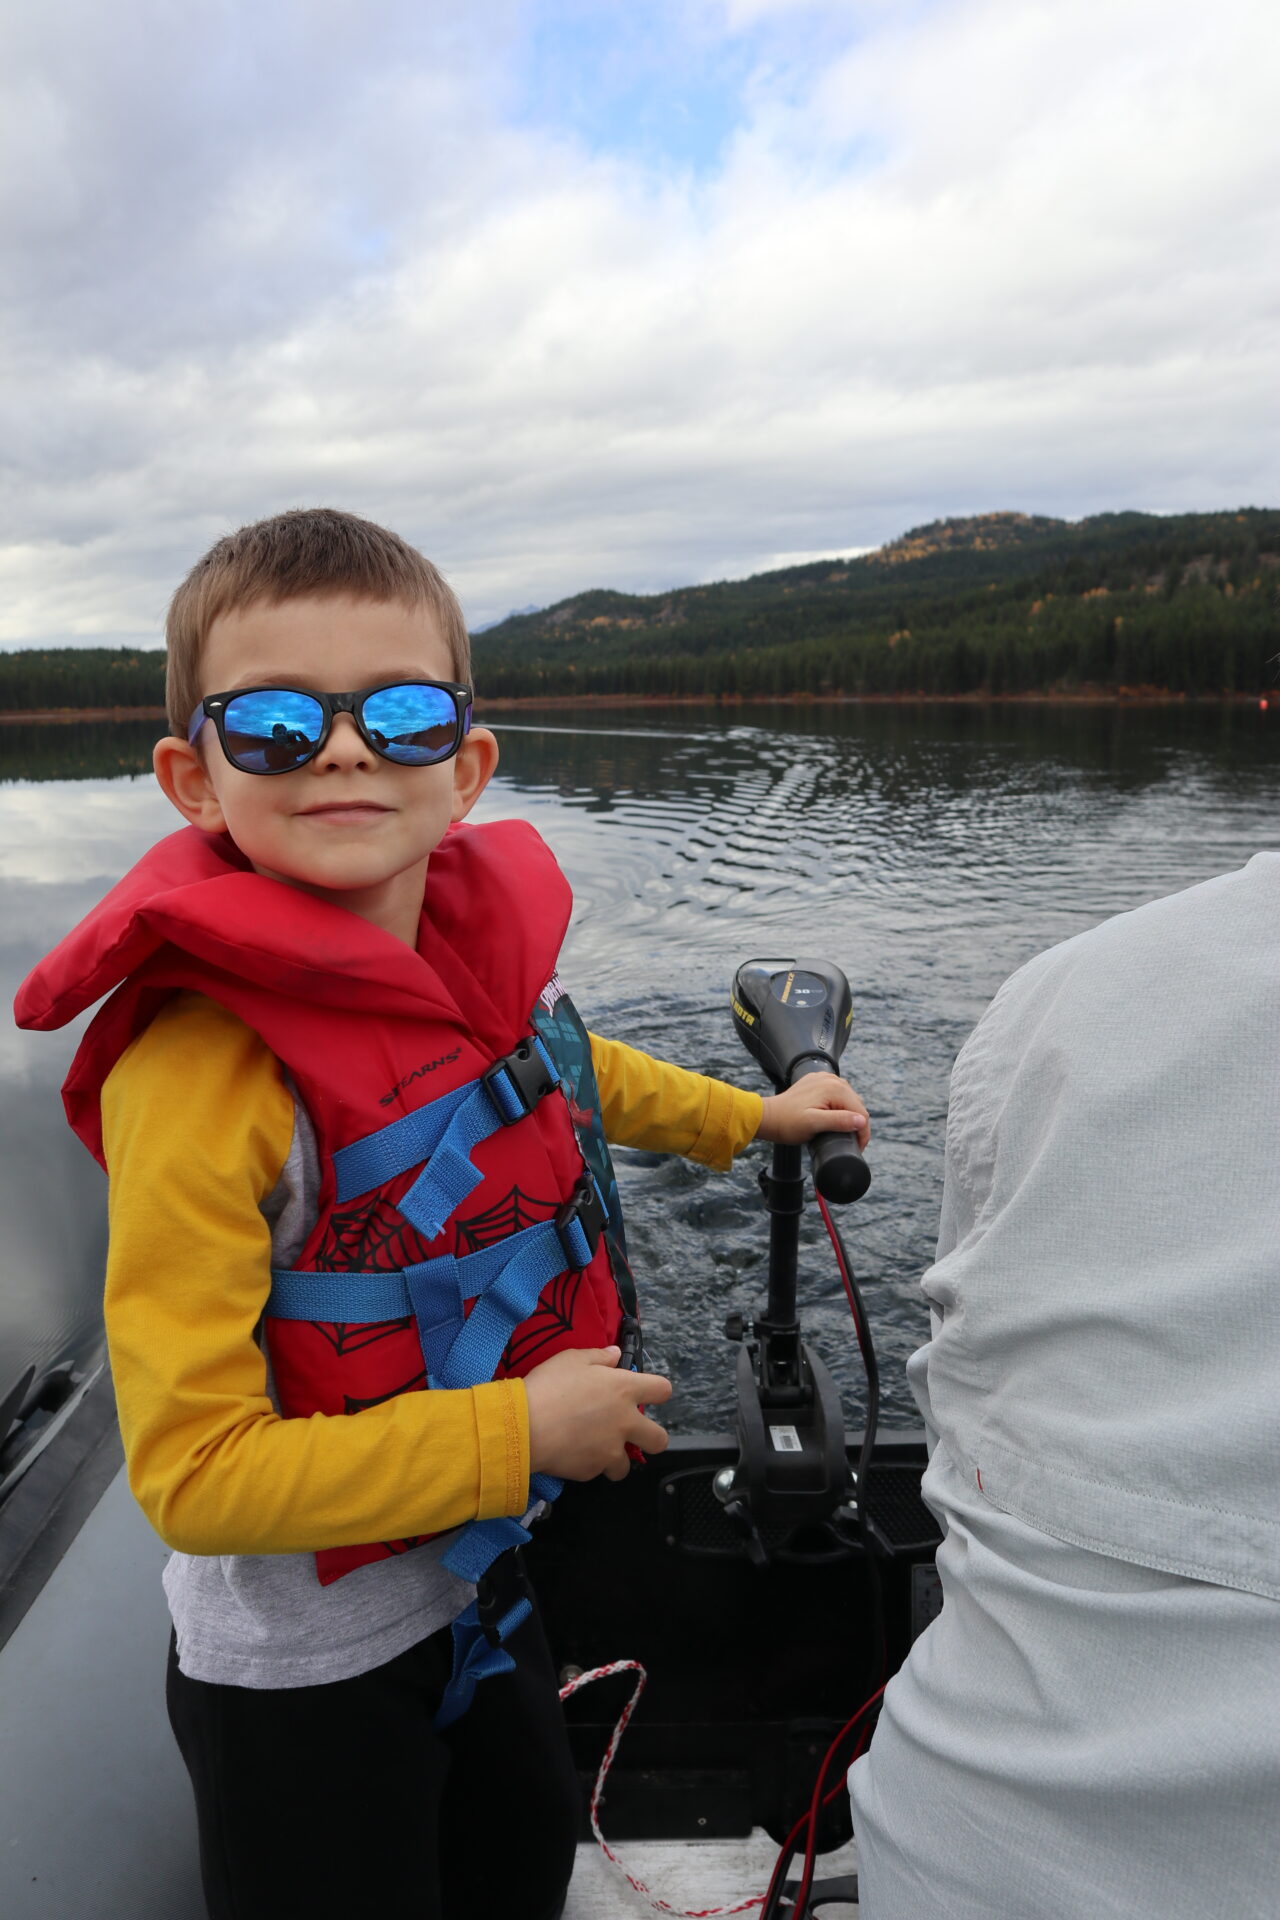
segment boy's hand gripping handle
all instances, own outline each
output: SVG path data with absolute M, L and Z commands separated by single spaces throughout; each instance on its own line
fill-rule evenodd
M 814 1136 L 808 1144 L 815 1189 L 826 1200 L 834 1204 L 849 1204 L 861 1198 L 870 1186 L 871 1172 L 853 1134 L 825 1131 Z M 828 1059 L 810 1058 L 796 1062 L 791 1072 L 790 1085 L 809 1073 L 837 1071 L 835 1064 Z
M 839 1074 L 838 1061 L 847 1041 L 853 1014 L 849 982 L 841 970 L 823 959 L 792 958 L 748 960 L 738 968 L 730 998 L 735 1026 L 746 1049 L 760 1064 L 776 1088 L 790 1087 L 812 1072 Z M 870 1170 L 853 1136 L 839 1132 L 822 1132 L 808 1142 L 816 1189 L 823 1198 L 841 1205 L 859 1199 L 870 1184 Z

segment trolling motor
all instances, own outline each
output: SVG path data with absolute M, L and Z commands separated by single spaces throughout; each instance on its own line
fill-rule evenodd
M 841 1404 L 827 1366 L 803 1344 L 796 1312 L 797 1256 L 805 1192 L 801 1147 L 775 1143 L 770 1168 L 759 1176 L 765 1205 L 771 1216 L 767 1304 L 764 1313 L 749 1326 L 739 1313 L 728 1316 L 727 1337 L 742 1342 L 737 1369 L 739 1459 L 715 1477 L 715 1491 L 757 1566 L 769 1560 L 766 1534 L 775 1540 L 810 1528 L 837 1553 L 858 1523 L 858 1487 L 847 1461 Z M 836 1072 L 853 1021 L 849 981 L 838 968 L 819 960 L 761 959 L 744 963 L 735 976 L 731 1006 L 738 1035 L 779 1092 L 812 1072 Z M 817 1193 L 835 1204 L 848 1204 L 866 1193 L 871 1173 L 852 1135 L 829 1133 L 817 1135 L 808 1148 Z
M 798 1248 L 806 1185 L 802 1148 L 776 1145 L 760 1183 L 771 1223 L 767 1302 L 753 1320 L 731 1314 L 725 1330 L 737 1343 L 737 1439 L 712 1434 L 675 1436 L 660 1462 L 620 1483 L 590 1482 L 567 1489 L 543 1543 L 532 1542 L 537 1581 L 564 1687 L 576 1691 L 568 1716 L 578 1767 L 597 1767 L 590 1817 L 598 1839 L 606 1777 L 611 1838 L 728 1836 L 762 1825 L 783 1848 L 758 1920 L 808 1920 L 828 1902 L 857 1898 L 852 1878 L 814 1881 L 814 1857 L 849 1838 L 849 1809 L 835 1784 L 867 1732 L 886 1677 L 923 1621 L 936 1530 L 918 1495 L 924 1445 L 905 1435 L 877 1444 L 878 1376 L 870 1330 L 842 1235 L 824 1203 L 857 1199 L 870 1184 L 866 1164 L 849 1134 L 825 1134 L 811 1143 L 812 1168 L 867 1371 L 866 1420 L 855 1467 L 850 1459 L 839 1398 L 825 1365 L 804 1345 L 796 1313 Z M 811 1072 L 836 1069 L 851 1027 L 851 999 L 844 975 L 821 960 L 759 959 L 742 966 L 733 982 L 733 1015 L 741 1039 L 779 1091 Z M 650 1673 L 647 1711 L 634 1714 L 638 1689 L 618 1718 L 578 1701 L 576 1688 L 631 1667 Z M 630 1761 L 608 1773 L 627 1723 Z M 633 1630 L 636 1661 L 618 1661 L 618 1650 Z M 603 1581 L 582 1581 L 586 1561 L 607 1570 Z M 804 1856 L 799 1880 L 786 1877 L 797 1856 Z

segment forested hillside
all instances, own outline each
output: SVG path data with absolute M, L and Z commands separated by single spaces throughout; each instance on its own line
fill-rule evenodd
M 153 707 L 164 706 L 164 650 L 129 648 L 62 648 L 0 652 L 0 712 Z
M 1080 688 L 1153 688 L 1194 695 L 1251 692 L 1280 681 L 1280 511 L 1251 511 L 1170 517 L 1121 512 L 1074 523 L 1010 513 L 933 523 L 857 560 L 831 561 L 649 597 L 587 592 L 542 612 L 512 617 L 475 639 L 476 685 L 490 697 L 576 692 L 687 695 L 1020 693 Z
M 935 522 L 856 560 L 834 560 L 651 596 L 591 590 L 539 612 L 515 615 L 475 637 L 475 679 L 481 698 L 583 695 L 698 696 L 1018 694 L 1130 689 L 1206 697 L 1257 693 L 1280 684 L 1280 510 L 1250 510 L 1169 517 L 1117 512 L 1073 523 L 1007 512 Z M 24 650 L 0 655 L 0 711 L 155 706 L 163 701 L 163 654 L 147 649 Z

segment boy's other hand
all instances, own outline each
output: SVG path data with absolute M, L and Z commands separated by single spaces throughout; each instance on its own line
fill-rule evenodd
M 871 1135 L 870 1120 L 861 1098 L 847 1082 L 830 1073 L 820 1072 L 805 1075 L 791 1087 L 778 1094 L 764 1097 L 762 1118 L 756 1138 L 784 1144 L 804 1144 L 821 1132 L 846 1132 L 855 1134 L 861 1150 L 865 1151 Z
M 629 1473 L 628 1442 L 651 1454 L 663 1451 L 668 1443 L 667 1431 L 646 1416 L 640 1403 L 663 1403 L 672 1396 L 671 1382 L 663 1376 L 617 1370 L 620 1348 L 614 1346 L 601 1350 L 565 1350 L 531 1370 L 524 1380 L 528 1404 L 531 1472 L 545 1472 L 564 1479 L 589 1480 L 601 1474 L 618 1481 Z

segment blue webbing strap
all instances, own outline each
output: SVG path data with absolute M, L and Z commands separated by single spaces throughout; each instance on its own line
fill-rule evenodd
M 518 1051 L 495 1063 L 477 1083 L 473 1093 L 456 1111 L 417 1180 L 397 1202 L 398 1209 L 428 1241 L 438 1236 L 448 1218 L 483 1178 L 470 1159 L 476 1147 L 498 1130 L 523 1118 L 544 1092 L 559 1084 L 559 1075 L 540 1037 L 532 1034 L 526 1044 L 533 1056 L 534 1081 L 531 1085 L 527 1070 L 528 1062 Z
M 460 1310 L 462 1300 L 475 1297 L 499 1276 L 526 1236 L 545 1231 L 555 1223 L 541 1221 L 467 1256 L 439 1255 L 405 1268 L 388 1271 L 273 1270 L 273 1285 L 266 1311 L 272 1317 L 356 1325 L 406 1317 L 416 1311 L 418 1302 L 432 1306 L 428 1285 Z
M 434 1151 L 458 1108 L 472 1095 L 479 1082 L 472 1080 L 418 1109 L 334 1153 L 333 1160 L 336 1182 L 336 1198 L 339 1204 L 371 1190 L 425 1160 Z
M 271 1290 L 264 1312 L 271 1318 L 349 1325 L 386 1322 L 408 1317 L 414 1311 L 402 1272 L 316 1272 L 273 1269 Z
M 520 1522 L 510 1518 L 471 1521 L 461 1529 L 442 1558 L 442 1564 L 460 1579 L 475 1585 L 500 1554 L 509 1548 L 528 1544 L 528 1533 Z
M 266 1313 L 271 1318 L 355 1325 L 415 1317 L 428 1374 L 434 1386 L 466 1387 L 491 1379 L 513 1330 L 533 1313 L 545 1284 L 572 1265 L 587 1264 L 578 1257 L 589 1245 L 576 1220 L 569 1233 L 553 1220 L 538 1223 L 461 1259 L 447 1253 L 394 1272 L 320 1272 L 274 1269 Z M 463 1301 L 476 1300 L 470 1316 L 463 1316 Z
M 479 1296 L 456 1334 L 437 1376 L 440 1386 L 461 1387 L 491 1379 L 514 1330 L 533 1313 L 545 1285 L 571 1265 L 554 1222 L 547 1222 L 516 1237 L 521 1243 L 495 1279 Z
M 445 1253 L 392 1273 L 369 1273 L 274 1270 L 266 1312 L 272 1318 L 352 1325 L 415 1317 L 429 1377 L 435 1386 L 466 1387 L 491 1379 L 513 1330 L 533 1313 L 545 1285 L 563 1271 L 585 1269 L 594 1255 L 594 1243 L 577 1210 L 586 1200 L 600 1206 L 598 1191 L 584 1174 L 575 1198 L 555 1219 L 534 1224 L 461 1259 Z M 463 1301 L 474 1300 L 471 1314 L 463 1318 Z
M 470 1159 L 476 1147 L 501 1128 L 523 1118 L 542 1095 L 559 1084 L 559 1074 L 542 1040 L 534 1033 L 513 1053 L 499 1060 L 481 1076 L 334 1154 L 339 1203 L 377 1186 L 424 1161 L 420 1176 L 396 1204 L 400 1211 L 428 1242 L 441 1233 L 444 1223 L 483 1178 Z
M 522 1245 L 479 1297 L 455 1337 L 438 1375 L 439 1384 L 461 1386 L 490 1378 L 514 1327 L 529 1316 L 546 1282 L 568 1266 L 585 1267 L 593 1256 L 593 1241 L 575 1212 L 566 1208 L 558 1219 L 512 1237 Z M 522 1598 L 499 1619 L 492 1635 L 486 1633 L 475 1601 L 455 1620 L 453 1628 L 453 1670 L 434 1723 L 437 1731 L 455 1722 L 468 1708 L 479 1682 L 512 1669 L 515 1662 L 502 1644 L 531 1611 L 530 1603 Z M 460 1577 L 477 1583 L 502 1552 L 526 1539 L 524 1528 L 508 1518 L 473 1522 L 463 1528 L 443 1558 L 444 1567 Z M 530 1492 L 537 1499 L 555 1499 L 563 1486 L 554 1476 L 536 1474 L 530 1476 Z M 476 1255 L 456 1263 L 459 1270 L 469 1267 Z M 599 1206 L 598 1189 L 591 1196 Z
M 427 1242 L 433 1240 L 441 1232 L 447 1219 L 480 1183 L 483 1177 L 470 1158 L 476 1147 L 506 1124 L 483 1083 L 477 1083 L 464 1103 L 458 1107 L 418 1177 L 396 1203 L 398 1209 Z
M 450 1724 L 467 1710 L 479 1681 L 513 1669 L 515 1662 L 502 1644 L 532 1611 L 529 1599 L 521 1597 L 496 1621 L 493 1631 L 499 1643 L 496 1647 L 481 1621 L 477 1598 L 453 1622 L 453 1671 L 434 1722 L 437 1731 Z M 502 1552 L 528 1544 L 526 1528 L 510 1518 L 472 1522 L 463 1528 L 442 1558 L 442 1564 L 458 1577 L 477 1585 Z
M 453 1622 L 453 1670 L 433 1723 L 435 1730 L 443 1730 L 462 1716 L 470 1705 L 477 1686 L 481 1681 L 514 1669 L 515 1661 L 502 1645 L 493 1646 L 479 1623 L 478 1604 L 474 1601 Z M 504 1641 L 532 1613 L 531 1602 L 522 1596 L 496 1625 L 500 1641 Z

